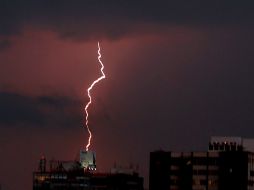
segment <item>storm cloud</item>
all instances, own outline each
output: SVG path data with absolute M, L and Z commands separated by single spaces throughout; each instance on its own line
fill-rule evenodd
M 20 95 L 15 93 L 11 93 L 1 92 L 0 95 L 0 126 L 21 124 L 32 124 L 36 127 L 37 126 L 45 126 L 50 125 L 50 126 L 54 125 L 57 127 L 66 127 L 75 124 L 81 125 L 81 116 L 78 109 L 79 108 L 77 100 L 70 99 L 69 97 L 51 96 L 29 97 L 30 96 Z
M 119 39 L 125 36 L 138 35 L 154 32 L 154 30 L 166 30 L 165 27 L 183 25 L 187 26 L 212 27 L 216 26 L 218 27 L 227 25 L 240 27 L 245 24 L 249 23 L 249 27 L 253 27 L 254 11 L 253 13 L 254 4 L 251 0 L 240 3 L 236 0 L 218 0 L 206 2 L 201 0 L 191 1 L 184 0 L 176 1 L 158 0 L 160 1 L 146 0 L 135 1 L 115 0 L 110 0 L 106 1 L 94 0 L 83 1 L 79 0 L 72 1 L 64 0 L 43 0 L 35 1 L 29 0 L 21 1 L 15 0 L 11 1 L 5 0 L 0 0 L 0 35 L 4 36 L 21 34 L 25 27 L 32 27 L 48 29 L 58 33 L 60 37 L 78 40 L 106 39 L 113 40 Z

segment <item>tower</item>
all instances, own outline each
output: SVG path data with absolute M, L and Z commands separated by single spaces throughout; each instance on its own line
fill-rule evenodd
M 83 150 L 81 150 L 80 153 L 80 162 L 81 166 L 85 169 L 83 170 L 90 171 L 95 171 L 96 169 L 96 156 L 95 152 Z

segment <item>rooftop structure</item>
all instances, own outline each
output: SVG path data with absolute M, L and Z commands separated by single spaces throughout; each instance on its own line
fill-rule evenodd
M 82 150 L 80 152 L 80 163 L 82 167 L 86 170 L 92 170 L 90 171 L 96 170 L 96 156 L 95 152 L 88 151 Z
M 242 150 L 252 152 L 254 152 L 254 139 L 250 139 L 239 137 L 226 137 L 214 136 L 212 137 L 211 137 L 209 145 L 209 151 L 227 151 L 231 150 L 233 151 L 238 150 Z

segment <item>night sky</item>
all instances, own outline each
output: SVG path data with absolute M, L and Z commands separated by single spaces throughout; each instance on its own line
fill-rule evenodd
M 254 1 L 220 0 L 207 1 L 201 0 L 155 0 L 36 0 L 0 0 L 0 182 L 3 190 L 32 190 L 32 171 L 37 170 L 38 159 L 44 154 L 48 159 L 72 160 L 77 158 L 79 150 L 85 146 L 88 136 L 87 130 L 83 128 L 85 116 L 84 107 L 88 100 L 86 90 L 93 80 L 100 76 L 100 70 L 97 58 L 97 40 L 101 45 L 102 60 L 105 66 L 106 79 L 100 82 L 92 91 L 94 103 L 89 107 L 91 129 L 94 136 L 90 150 L 96 150 L 98 171 L 109 171 L 115 162 L 119 165 L 139 164 L 140 174 L 145 177 L 145 184 L 148 185 L 149 152 L 162 149 L 180 151 L 206 150 L 211 135 L 254 137 L 254 5 Z

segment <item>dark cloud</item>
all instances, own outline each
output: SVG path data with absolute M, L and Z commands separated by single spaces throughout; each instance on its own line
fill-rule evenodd
M 13 125 L 22 123 L 25 124 L 33 124 L 39 126 L 49 125 L 50 126 L 55 125 L 56 127 L 63 126 L 69 126 L 75 124 L 81 125 L 81 117 L 79 113 L 79 104 L 77 100 L 74 100 L 68 97 L 52 96 L 47 96 L 35 97 L 25 96 L 13 93 L 9 93 L 1 92 L 0 95 L 0 124 L 6 124 Z
M 34 99 L 18 95 L 17 94 L 1 93 L 0 96 L 0 122 L 3 123 L 10 123 L 23 122 L 40 123 L 42 122 L 42 118 L 40 116 L 41 113 L 35 103 L 37 102 Z
M 178 25 L 197 25 L 203 26 L 227 24 L 232 25 L 240 25 L 247 24 L 251 25 L 254 18 L 254 3 L 251 1 L 240 2 L 235 0 L 216 0 L 208 2 L 200 0 L 192 1 L 183 0 L 179 1 L 173 1 L 161 0 L 157 1 L 147 0 L 134 1 L 114 0 L 105 1 L 95 0 L 82 1 L 80 0 L 71 1 L 65 0 L 44 0 L 34 1 L 30 0 L 22 1 L 14 1 L 0 0 L 0 34 L 5 35 L 11 35 L 20 33 L 24 27 L 31 26 L 50 29 L 59 33 L 62 38 L 72 38 L 86 40 L 106 38 L 109 39 L 117 39 L 126 35 L 130 35 L 138 33 L 142 34 L 150 32 L 151 28 L 143 27 L 149 25 L 163 26 Z

